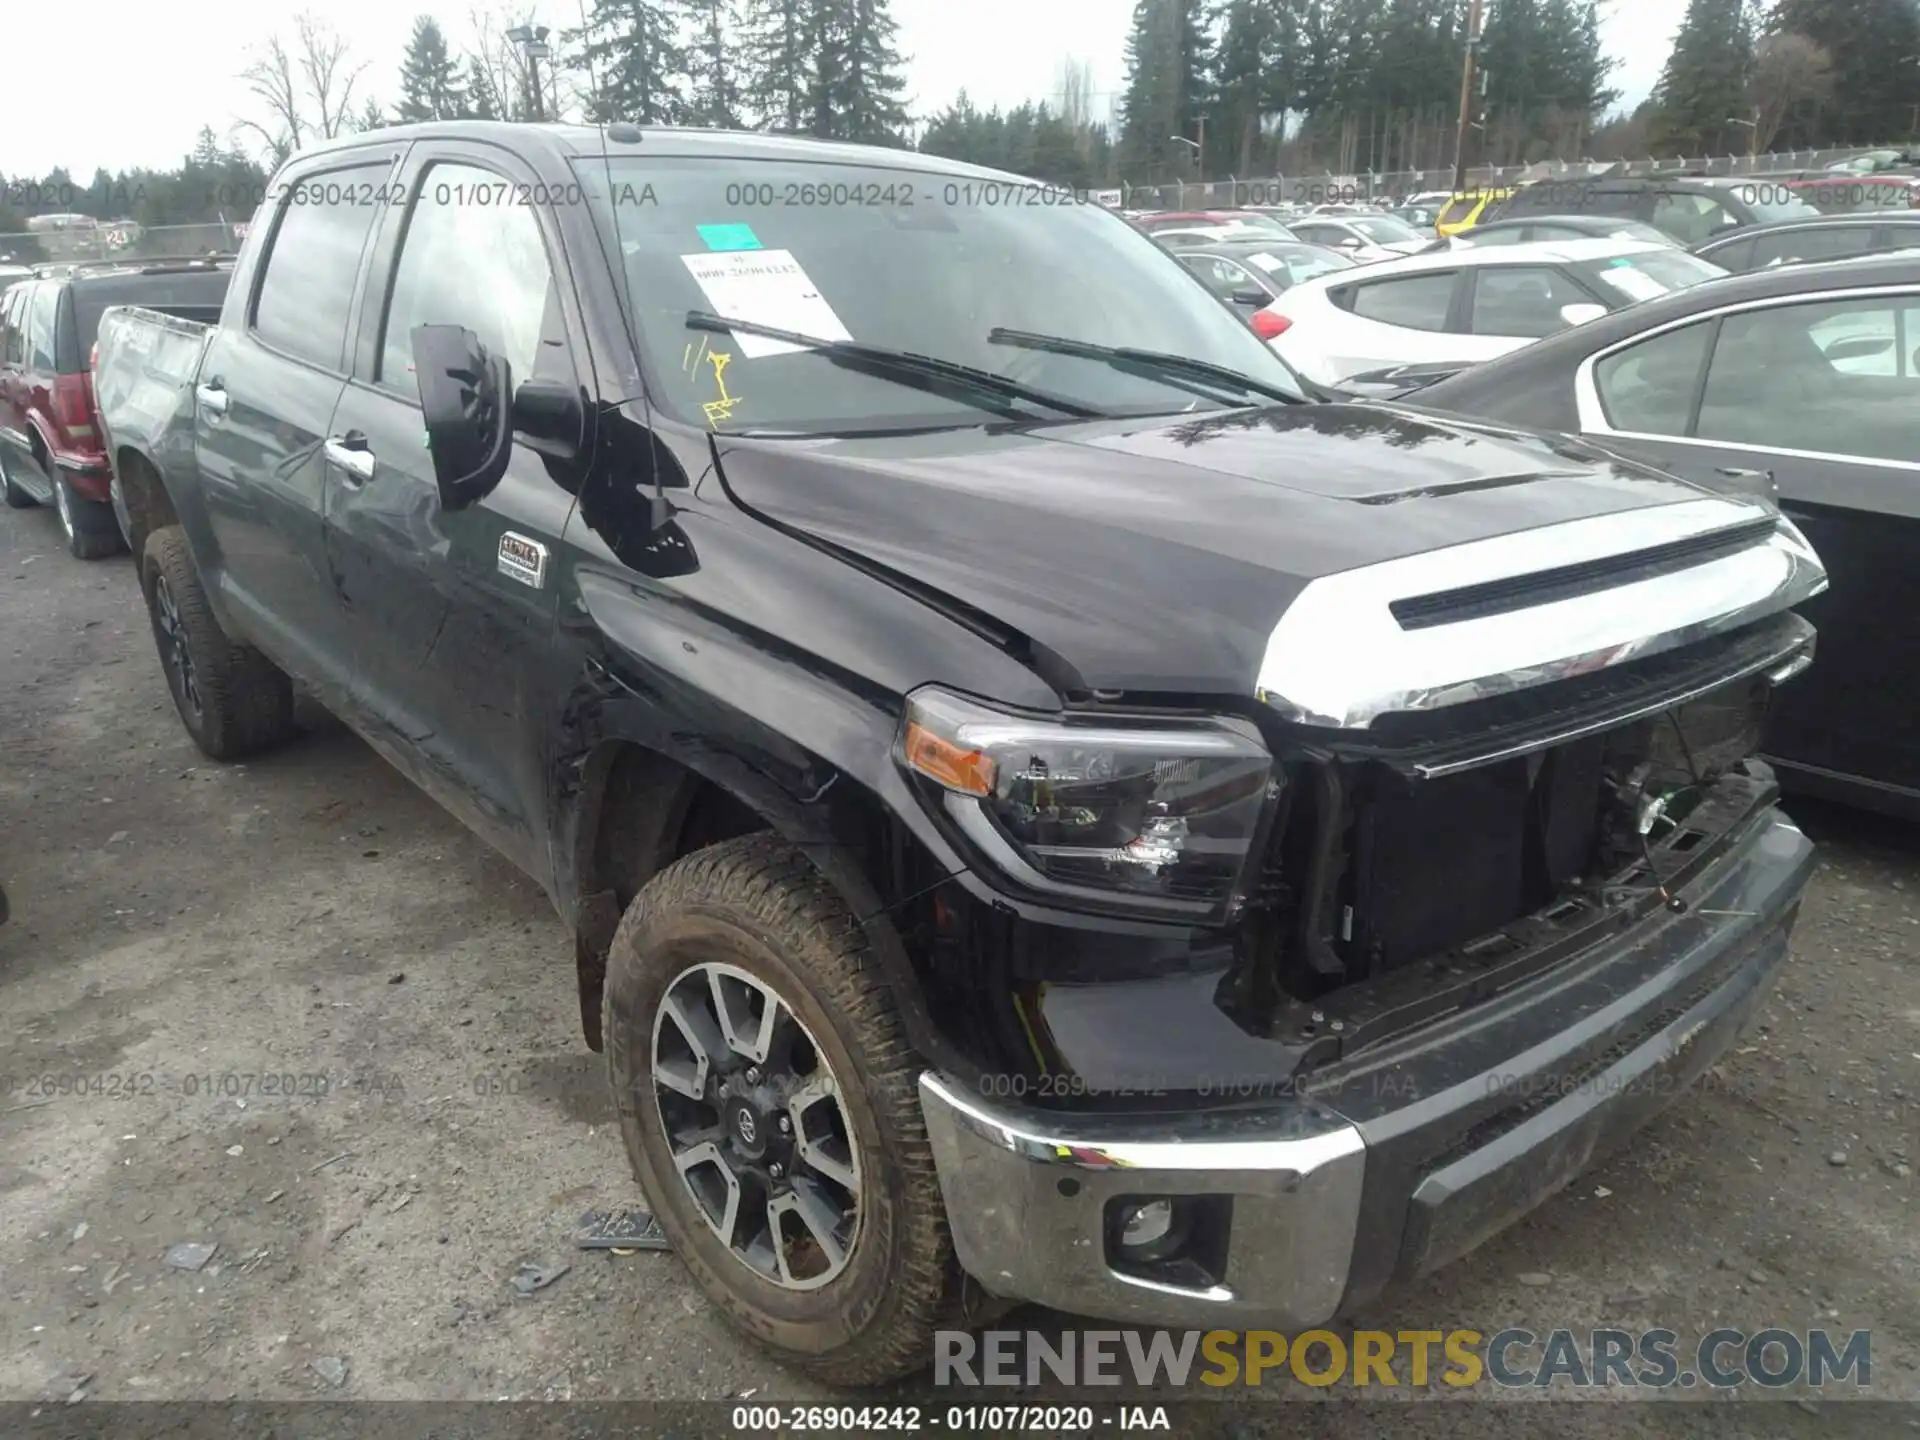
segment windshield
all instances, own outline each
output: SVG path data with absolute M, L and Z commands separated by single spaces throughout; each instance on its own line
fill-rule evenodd
M 1728 274 L 1722 267 L 1677 249 L 1666 248 L 1590 262 L 1578 267 L 1584 277 L 1629 302 L 1646 300 Z
M 1428 238 L 1421 235 L 1399 218 L 1388 215 L 1349 218 L 1348 223 L 1374 243 L 1387 245 Z
M 938 171 L 795 160 L 651 155 L 575 161 L 577 174 L 614 253 L 620 255 L 635 327 L 660 403 L 677 417 L 721 431 L 839 432 L 981 424 L 984 411 L 765 337 L 688 328 L 689 311 L 705 311 L 815 337 L 910 352 L 981 369 L 1105 414 L 1160 414 L 1227 406 L 1139 367 L 1119 368 L 1094 358 L 991 343 L 990 333 L 1001 327 L 1206 361 L 1297 396 L 1303 393 L 1288 368 L 1178 260 L 1115 214 L 1042 185 L 957 178 Z
M 1296 284 L 1338 270 L 1353 268 L 1356 262 L 1341 254 L 1315 245 L 1274 245 L 1236 257 L 1270 275 L 1285 278 L 1286 283 Z

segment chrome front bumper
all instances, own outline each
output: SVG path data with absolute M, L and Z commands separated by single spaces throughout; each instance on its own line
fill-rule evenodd
M 1008 1110 L 997 1109 L 944 1076 L 928 1071 L 919 1087 L 959 1260 L 991 1292 L 1078 1313 L 1140 1323 L 1201 1327 L 1256 1321 L 1296 1328 L 1317 1324 L 1333 1313 L 1345 1292 L 1361 1207 L 1365 1147 L 1358 1128 L 1298 1102 L 1259 1115 L 1169 1116 L 1158 1130 L 1134 1117 L 1048 1117 L 1047 1134 Z M 1233 1283 L 1196 1291 L 1157 1283 L 1115 1270 L 1106 1257 L 1104 1219 L 1110 1201 L 1126 1195 L 1233 1196 Z

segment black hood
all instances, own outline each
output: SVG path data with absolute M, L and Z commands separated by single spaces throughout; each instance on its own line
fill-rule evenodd
M 1085 688 L 1185 695 L 1249 695 L 1274 625 L 1308 580 L 1374 562 L 1588 516 L 1699 499 L 1704 490 L 1619 461 L 1575 441 L 1450 421 L 1378 404 L 1302 405 L 1169 420 L 1110 422 L 989 433 L 978 430 L 836 441 L 718 440 L 720 470 L 730 495 L 747 510 L 960 603 L 1053 652 Z

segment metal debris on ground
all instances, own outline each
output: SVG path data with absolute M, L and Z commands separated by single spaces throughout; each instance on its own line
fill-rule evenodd
M 311 1367 L 329 1387 L 337 1388 L 344 1383 L 347 1372 L 347 1365 L 341 1358 L 327 1356 L 317 1358 L 309 1362 Z
M 583 1215 L 575 1234 L 575 1243 L 578 1248 L 588 1250 L 605 1249 L 621 1254 L 630 1254 L 642 1250 L 669 1251 L 670 1244 L 653 1212 L 641 1207 L 626 1207 L 608 1211 L 592 1211 Z
M 570 1264 L 562 1262 L 556 1265 L 544 1266 L 524 1262 L 513 1278 L 513 1284 L 521 1296 L 529 1296 L 550 1286 L 570 1270 Z

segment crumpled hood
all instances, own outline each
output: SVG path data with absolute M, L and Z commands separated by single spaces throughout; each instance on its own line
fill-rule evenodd
M 1574 519 L 1699 500 L 1707 490 L 1609 457 L 1566 437 L 1542 437 L 1371 404 L 1304 404 L 1176 419 L 1113 421 L 996 433 L 968 430 L 914 436 L 814 441 L 719 440 L 720 470 L 730 495 L 745 508 L 957 601 L 1053 652 L 1090 689 L 1186 695 L 1252 695 L 1274 627 L 1309 580 L 1379 562 Z

